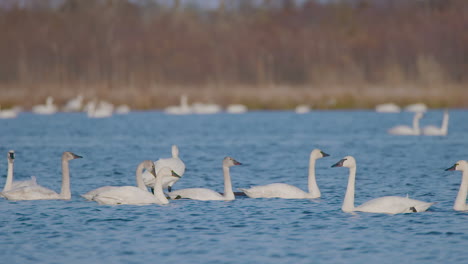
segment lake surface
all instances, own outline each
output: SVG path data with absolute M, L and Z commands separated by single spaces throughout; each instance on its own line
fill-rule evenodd
M 0 200 L 0 263 L 9 263 L 217 263 L 466 263 L 468 244 L 468 212 L 455 212 L 452 208 L 461 180 L 461 172 L 443 171 L 461 159 L 468 159 L 468 110 L 450 110 L 449 136 L 443 137 L 411 136 L 395 136 L 387 134 L 387 129 L 400 124 L 411 124 L 413 115 L 409 113 L 381 114 L 370 111 L 318 111 L 300 115 L 289 112 L 255 112 L 239 115 L 228 114 L 172 116 L 159 112 L 136 112 L 104 119 L 88 119 L 84 113 L 61 113 L 46 117 L 23 112 L 17 119 L 0 120 L 0 166 L 0 186 L 5 182 L 7 165 L 6 156 L 9 149 L 16 150 L 15 179 L 22 180 L 35 175 L 41 185 L 60 191 L 61 177 L 60 157 L 63 151 L 71 151 L 84 157 L 70 162 L 72 193 L 71 201 L 16 201 Z M 174 200 L 169 205 L 129 206 L 102 206 L 79 197 L 90 190 L 104 185 L 133 185 L 136 166 L 143 160 L 170 157 L 171 144 L 177 144 L 187 169 L 183 178 L 173 188 L 204 187 L 223 192 L 222 159 L 229 155 L 244 164 L 230 168 L 234 188 L 278 182 L 288 183 L 306 190 L 309 154 L 312 149 L 319 148 L 332 156 L 318 160 L 316 165 L 317 181 L 322 193 L 322 198 L 311 200 L 255 199 L 240 197 L 233 201 L 210 201 Z M 377 197 L 388 195 L 410 196 L 415 199 L 436 203 L 427 212 L 395 215 L 361 213 L 351 214 L 342 212 L 341 208 L 348 177 L 348 168 L 329 168 L 346 155 L 352 155 L 357 159 L 356 205 Z M 422 126 L 432 124 L 440 126 L 442 111 L 428 111 L 421 121 Z

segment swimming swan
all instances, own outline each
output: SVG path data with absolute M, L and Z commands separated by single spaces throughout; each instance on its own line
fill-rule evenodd
M 167 188 L 170 193 L 172 189 L 173 184 L 177 182 L 183 175 L 185 171 L 185 165 L 183 161 L 179 157 L 179 150 L 176 145 L 172 145 L 172 157 L 170 158 L 160 159 L 154 162 L 155 166 L 156 174 L 164 167 L 168 167 L 172 169 L 179 177 L 174 177 L 170 175 L 163 178 L 163 189 Z M 143 180 L 145 183 L 145 185 L 153 189 L 156 182 L 156 180 L 147 170 L 143 175 Z
M 185 198 L 197 200 L 234 200 L 235 198 L 234 194 L 232 190 L 232 186 L 229 169 L 232 166 L 237 165 L 241 165 L 241 163 L 237 161 L 230 157 L 225 157 L 223 160 L 224 184 L 224 193 L 223 195 L 219 193 L 209 189 L 203 188 L 193 188 L 183 189 L 175 191 L 169 192 L 168 194 L 171 199 Z
M 242 191 L 250 198 L 275 198 L 298 199 L 302 199 L 319 198 L 321 195 L 320 191 L 316 182 L 315 171 L 315 166 L 316 160 L 320 158 L 330 156 L 318 149 L 314 149 L 310 154 L 309 166 L 308 185 L 308 193 L 294 186 L 288 184 L 280 183 L 276 183 L 260 186 L 255 186 L 248 189 L 239 189 Z
M 402 125 L 394 127 L 389 130 L 388 129 L 388 133 L 396 135 L 420 135 L 421 133 L 419 126 L 419 119 L 421 119 L 423 115 L 423 113 L 417 112 L 419 113 L 415 113 L 413 120 L 413 127 L 406 126 Z
M 355 159 L 351 156 L 347 156 L 335 164 L 331 167 L 349 167 L 349 177 L 348 184 L 342 208 L 343 212 L 350 212 L 357 211 L 375 213 L 380 213 L 395 214 L 400 213 L 423 212 L 427 210 L 433 203 L 429 203 L 404 197 L 394 196 L 385 196 L 368 201 L 357 207 L 354 206 L 355 187 L 356 165 Z
M 44 105 L 37 105 L 32 108 L 32 112 L 36 113 L 37 114 L 48 115 L 53 114 L 57 112 L 57 107 L 53 102 L 53 98 L 50 96 L 49 95 L 46 99 L 46 104 Z
M 433 136 L 443 136 L 447 135 L 448 131 L 448 129 L 449 115 L 447 110 L 445 110 L 444 113 L 441 127 L 432 126 L 427 126 L 423 128 L 423 133 L 424 135 Z
M 27 186 L 20 188 L 13 189 L 2 194 L 9 200 L 43 200 L 58 199 L 67 200 L 71 199 L 70 181 L 69 166 L 69 160 L 77 159 L 82 157 L 70 152 L 64 152 L 62 155 L 62 185 L 60 195 L 54 191 L 39 185 Z
M 445 170 L 447 171 L 451 171 L 458 170 L 463 172 L 462 179 L 459 191 L 454 204 L 453 209 L 457 211 L 466 211 L 468 210 L 468 206 L 466 202 L 468 190 L 468 162 L 464 160 L 459 160 L 455 165 Z
M 36 181 L 36 177 L 34 176 L 31 177 L 31 180 L 17 181 L 13 181 L 13 177 L 14 161 L 15 157 L 13 149 L 8 152 L 7 158 L 8 162 L 7 178 L 3 190 L 0 194 L 1 197 L 4 191 L 5 192 L 9 191 L 13 189 L 19 188 L 27 186 L 32 186 L 37 184 Z
M 169 167 L 165 167 L 160 170 L 159 174 L 154 176 L 157 179 L 155 186 L 154 194 L 148 191 L 145 186 L 141 177 L 142 166 L 139 166 L 137 170 L 137 181 L 139 187 L 131 186 L 118 187 L 98 194 L 92 199 L 100 204 L 111 205 L 129 204 L 134 205 L 161 204 L 168 204 L 169 202 L 163 192 L 162 185 L 162 179 L 167 176 L 171 175 L 176 175 Z M 144 163 L 143 167 L 149 169 L 152 175 L 155 175 L 155 171 L 153 162 L 148 160 L 143 162 Z

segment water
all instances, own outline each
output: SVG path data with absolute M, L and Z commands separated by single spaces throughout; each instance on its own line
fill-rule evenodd
M 70 162 L 72 178 L 72 201 L 0 201 L 0 263 L 138 263 L 159 263 L 170 261 L 185 263 L 458 263 L 466 261 L 468 241 L 468 213 L 452 211 L 452 207 L 460 183 L 461 173 L 443 171 L 461 159 L 468 159 L 468 110 L 452 110 L 448 137 L 417 137 L 388 135 L 385 130 L 399 124 L 411 124 L 412 113 L 380 114 L 369 111 L 321 111 L 299 116 L 290 112 L 254 112 L 243 115 L 169 116 L 159 112 L 138 112 L 101 120 L 89 119 L 82 113 L 41 116 L 26 113 L 13 120 L 0 120 L 0 155 L 5 155 L 10 148 L 16 150 L 15 177 L 18 181 L 36 175 L 39 183 L 56 191 L 60 189 L 60 156 L 63 151 L 71 151 L 85 157 Z M 234 187 L 244 187 L 282 181 L 306 189 L 306 182 L 309 154 L 314 147 L 332 155 L 317 161 L 317 179 L 323 198 L 312 200 L 253 199 L 242 197 L 230 202 L 177 200 L 166 206 L 103 206 L 84 200 L 80 195 L 94 188 L 106 185 L 133 185 L 136 166 L 141 160 L 169 157 L 171 144 L 177 144 L 187 168 L 185 175 L 173 188 L 202 187 L 223 191 L 221 161 L 228 154 L 244 164 L 230 169 Z M 375 197 L 387 195 L 407 195 L 418 200 L 439 202 L 423 213 L 396 215 L 386 215 L 362 213 L 348 214 L 340 210 L 347 182 L 348 169 L 329 167 L 346 155 L 352 155 L 357 159 L 356 206 Z M 442 116 L 441 111 L 431 111 L 421 121 L 421 125 L 440 124 Z M 1 185 L 6 178 L 6 157 L 1 163 Z

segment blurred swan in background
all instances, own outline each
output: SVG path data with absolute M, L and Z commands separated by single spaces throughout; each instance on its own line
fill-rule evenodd
M 67 200 L 71 199 L 70 181 L 69 166 L 69 160 L 77 159 L 78 158 L 83 158 L 71 152 L 64 152 L 62 155 L 62 185 L 60 194 L 54 191 L 39 185 L 34 185 L 8 190 L 10 191 L 3 192 L 4 197 L 10 200 L 41 200 L 60 199 Z
M 83 106 L 83 101 L 84 97 L 81 94 L 76 97 L 71 99 L 67 102 L 63 108 L 63 111 L 68 112 L 78 112 L 82 110 Z
M 46 100 L 46 104 L 44 105 L 37 105 L 32 108 L 32 112 L 38 114 L 46 115 L 53 114 L 57 112 L 57 107 L 53 102 L 53 98 L 50 96 L 48 96 Z
M 227 106 L 226 111 L 227 113 L 234 114 L 240 114 L 248 112 L 248 110 L 247 106 L 240 104 L 231 104 Z
M 356 162 L 353 156 L 347 156 L 335 164 L 331 167 L 345 167 L 349 168 L 349 176 L 347 189 L 342 207 L 342 211 L 347 212 L 360 211 L 362 212 L 379 213 L 395 214 L 400 213 L 423 212 L 427 210 L 434 203 L 430 203 L 408 198 L 409 197 L 391 196 L 385 196 L 368 201 L 356 208 L 354 204 L 355 188 Z
M 98 104 L 96 100 L 94 100 L 89 102 L 85 108 L 87 112 L 87 116 L 90 118 L 104 118 L 111 117 L 113 114 L 114 108 L 113 104 L 109 103 L 105 101 L 100 101 Z
M 441 127 L 431 126 L 433 125 L 427 126 L 425 126 L 422 131 L 422 132 L 424 135 L 433 136 L 443 136 L 447 135 L 448 131 L 449 114 L 447 110 L 445 110 L 443 116 Z
M 4 191 L 5 192 L 9 191 L 13 189 L 19 188 L 27 186 L 32 186 L 37 184 L 36 181 L 36 177 L 34 176 L 31 177 L 31 180 L 15 181 L 13 180 L 14 168 L 14 164 L 15 154 L 13 150 L 10 150 L 7 155 L 8 167 L 7 173 L 7 177 L 3 190 L 0 194 L 1 197 Z
M 468 211 L 468 206 L 466 202 L 468 191 L 468 162 L 464 160 L 460 160 L 450 168 L 446 169 L 446 171 L 453 171 L 455 170 L 462 171 L 462 179 L 458 193 L 456 199 L 454 203 L 453 209 L 457 211 Z
M 222 110 L 221 106 L 220 106 L 216 104 L 195 103 L 193 103 L 191 107 L 193 111 L 193 113 L 198 114 L 215 114 L 221 112 Z
M 405 107 L 404 110 L 410 112 L 423 112 L 423 113 L 427 111 L 427 106 L 425 104 L 421 103 L 414 103 L 416 104 L 411 104 Z
M 170 106 L 166 108 L 165 108 L 164 112 L 167 114 L 178 115 L 192 114 L 193 113 L 192 109 L 188 104 L 188 99 L 187 95 L 181 95 L 180 100 L 180 105 L 174 106 Z
M 162 181 L 163 189 L 167 188 L 169 192 L 171 192 L 173 184 L 177 182 L 184 174 L 185 170 L 185 165 L 183 161 L 179 157 L 179 150 L 177 145 L 172 145 L 171 149 L 172 153 L 172 157 L 168 158 L 160 159 L 154 162 L 156 174 L 164 167 L 168 167 L 176 173 L 177 177 L 169 175 L 163 177 Z M 145 185 L 153 189 L 156 182 L 156 180 L 147 170 L 142 176 Z
M 5 119 L 16 118 L 19 112 L 14 109 L 1 109 L 1 105 L 0 107 L 0 119 Z
M 130 113 L 131 110 L 129 106 L 124 104 L 123 105 L 119 105 L 115 110 L 115 113 L 118 114 L 126 114 Z
M 265 185 L 259 186 L 255 186 L 248 189 L 239 189 L 242 191 L 250 198 L 275 198 L 298 199 L 304 199 L 319 198 L 321 195 L 319 188 L 316 181 L 315 172 L 315 166 L 316 160 L 330 155 L 323 152 L 319 149 L 314 149 L 310 154 L 309 164 L 308 187 L 308 193 L 294 186 L 288 184 L 280 183 L 276 183 Z
M 310 112 L 310 107 L 307 105 L 298 105 L 295 109 L 295 113 L 300 114 L 304 114 Z
M 162 187 L 162 178 L 166 177 L 172 174 L 176 175 L 170 168 L 166 167 L 161 169 L 158 175 L 155 174 L 154 162 L 147 160 L 139 164 L 136 174 L 137 186 L 125 186 L 113 188 L 99 193 L 94 196 L 92 199 L 100 204 L 112 205 L 129 204 L 137 205 L 156 204 L 168 204 L 169 202 L 163 192 Z M 142 177 L 142 170 L 144 169 L 148 170 L 156 179 L 154 194 L 149 192 L 143 182 Z
M 381 113 L 399 113 L 401 110 L 399 106 L 393 103 L 387 103 L 385 104 L 380 104 L 375 107 L 375 111 Z
M 419 121 L 422 117 L 424 113 L 418 112 L 414 114 L 413 121 L 413 127 L 406 126 L 402 125 L 394 127 L 388 130 L 388 133 L 396 135 L 420 135 L 421 131 L 419 125 Z
M 241 163 L 237 161 L 230 157 L 225 157 L 223 160 L 224 185 L 224 194 L 221 194 L 212 190 L 204 188 L 190 188 L 169 192 L 168 194 L 171 199 L 187 198 L 197 200 L 234 200 L 235 198 L 232 188 L 232 186 L 229 168 L 236 165 L 241 165 Z

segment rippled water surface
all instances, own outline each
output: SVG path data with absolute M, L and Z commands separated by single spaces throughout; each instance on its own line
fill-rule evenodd
M 322 111 L 299 115 L 289 112 L 254 112 L 242 115 L 217 114 L 213 115 L 170 116 L 159 112 L 138 112 L 106 119 L 89 119 L 82 113 L 41 116 L 26 113 L 13 120 L 0 120 L 0 156 L 1 186 L 6 178 L 6 154 L 9 149 L 16 150 L 15 177 L 18 181 L 36 175 L 40 184 L 59 192 L 61 181 L 60 155 L 64 151 L 71 151 L 85 158 L 71 161 L 72 201 L 15 201 L 0 200 L 0 263 L 105 263 L 161 263 L 168 261 L 186 263 L 462 263 L 467 261 L 468 235 L 468 213 L 452 211 L 452 206 L 460 184 L 461 173 L 443 171 L 461 159 L 468 159 L 468 111 L 451 110 L 449 135 L 445 137 L 388 136 L 386 129 L 399 124 L 412 124 L 412 113 L 380 114 L 369 111 Z M 226 156 L 231 156 L 244 164 L 230 169 L 234 188 L 278 182 L 285 182 L 306 190 L 309 153 L 314 148 L 319 148 L 332 156 L 317 160 L 317 180 L 322 193 L 322 199 L 307 200 L 255 199 L 240 197 L 233 201 L 207 201 L 176 200 L 165 206 L 102 206 L 85 200 L 79 196 L 94 188 L 106 185 L 133 185 L 136 166 L 141 160 L 169 157 L 171 144 L 177 144 L 187 168 L 185 175 L 173 188 L 204 187 L 223 191 L 221 161 Z M 348 168 L 329 168 L 346 155 L 353 155 L 357 159 L 356 205 L 383 195 L 400 195 L 437 203 L 424 213 L 389 215 L 361 213 L 349 214 L 340 210 L 347 182 Z M 421 121 L 421 125 L 441 125 L 442 111 L 429 111 Z

